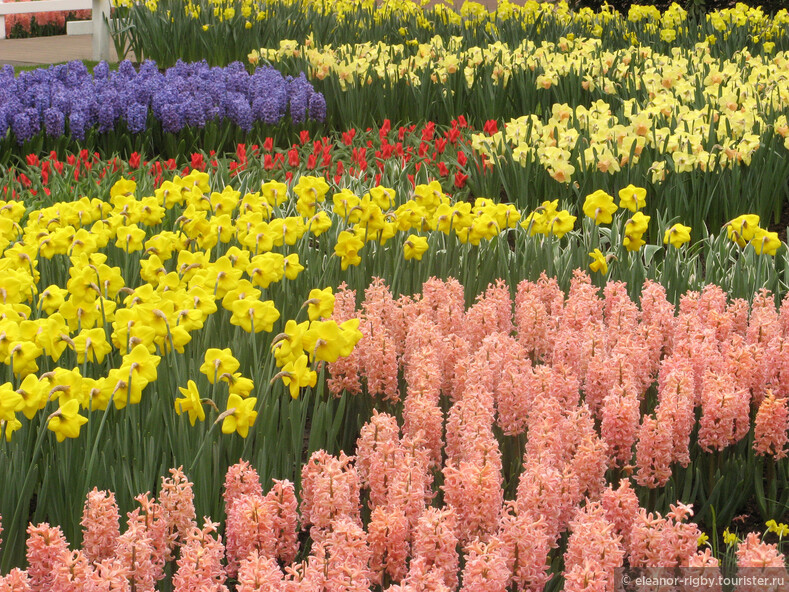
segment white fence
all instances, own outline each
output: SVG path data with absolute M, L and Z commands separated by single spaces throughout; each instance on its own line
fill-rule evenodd
M 53 11 L 71 11 L 88 9 L 92 10 L 93 60 L 109 60 L 110 39 L 108 21 L 110 13 L 110 7 L 109 0 L 46 0 L 8 3 L 0 0 L 0 39 L 5 39 L 6 35 L 5 24 L 5 15 L 14 14 L 22 14 Z

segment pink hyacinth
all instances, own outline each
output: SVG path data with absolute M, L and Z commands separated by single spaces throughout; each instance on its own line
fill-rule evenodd
M 327 382 L 330 390 L 335 396 L 339 396 L 344 390 L 352 394 L 361 394 L 361 384 L 359 375 L 360 363 L 359 353 L 354 349 L 350 356 L 339 359 L 335 362 L 328 365 L 328 369 L 330 377 Z M 339 324 L 348 320 L 358 317 L 356 310 L 356 291 L 348 289 L 344 281 L 339 287 L 335 295 L 334 311 L 331 318 Z
M 640 302 L 641 312 L 641 321 L 644 332 L 645 340 L 649 347 L 649 357 L 653 364 L 657 364 L 663 353 L 670 354 L 673 338 L 673 330 L 675 319 L 675 307 L 667 301 L 665 288 L 659 283 L 648 280 L 643 285 Z
M 637 306 L 631 299 L 627 291 L 627 283 L 616 281 L 609 281 L 603 289 L 604 303 L 603 311 L 605 324 L 618 337 L 631 332 L 635 329 L 640 319 L 640 312 Z
M 745 538 L 739 545 L 736 552 L 738 568 L 782 568 L 786 565 L 784 556 L 778 549 L 777 545 L 762 542 L 758 534 L 753 532 L 748 534 Z
M 615 526 L 607 518 L 605 510 L 599 502 L 592 502 L 577 511 L 569 526 L 571 531 L 564 557 L 565 561 L 565 571 L 564 576 L 567 582 L 566 591 L 580 591 L 585 589 L 581 582 L 590 576 L 588 569 L 590 565 L 594 566 L 596 585 L 598 590 L 613 592 L 615 583 L 614 575 L 615 570 L 622 567 L 625 553 L 621 543 L 621 537 L 616 532 Z
M 700 447 L 706 452 L 714 450 L 720 450 L 739 441 L 748 433 L 750 426 L 750 393 L 744 389 L 736 389 L 730 376 L 724 375 L 718 375 L 710 372 L 704 378 L 702 394 L 702 415 L 699 423 L 698 442 Z
M 787 457 L 786 445 L 789 440 L 787 433 L 789 429 L 789 408 L 786 397 L 776 398 L 772 391 L 767 391 L 767 395 L 762 402 L 759 408 L 755 419 L 753 447 L 757 455 L 773 455 L 777 460 Z
M 351 519 L 344 517 L 332 522 L 329 531 L 322 540 L 314 544 L 304 579 L 312 580 L 312 588 L 301 589 L 324 590 L 328 592 L 366 592 L 370 589 L 372 574 L 369 567 L 371 555 L 365 531 Z
M 525 431 L 527 422 L 528 412 L 533 402 L 534 390 L 526 386 L 534 381 L 534 373 L 528 359 L 513 360 L 503 366 L 500 380 L 496 386 L 495 393 L 497 412 L 497 422 L 506 436 L 517 436 Z
M 401 441 L 403 456 L 397 470 L 393 476 L 393 481 L 389 491 L 388 506 L 401 509 L 407 518 L 409 534 L 415 528 L 417 521 L 433 497 L 432 485 L 433 477 L 431 470 L 429 451 L 424 447 L 420 432 L 415 439 L 405 435 Z
M 498 536 L 507 554 L 507 569 L 512 575 L 512 579 L 518 590 L 542 590 L 552 576 L 549 563 L 549 554 L 554 544 L 555 538 L 548 531 L 543 517 L 537 518 L 539 512 L 526 510 L 518 510 L 514 502 L 507 502 L 501 518 Z
M 257 471 L 246 461 L 241 461 L 228 468 L 225 479 L 223 497 L 225 504 L 225 511 L 227 512 L 234 502 L 247 496 L 254 495 L 263 496 L 262 488 Z
M 276 540 L 274 535 L 271 515 L 263 497 L 255 494 L 238 500 L 230 506 L 227 512 L 226 530 L 227 550 L 227 572 L 230 577 L 236 577 L 241 561 L 253 551 L 257 551 L 265 556 L 275 557 Z
M 440 466 L 444 444 L 443 438 L 444 424 L 444 416 L 438 399 L 418 391 L 413 391 L 409 388 L 403 407 L 403 435 L 412 439 L 418 438 L 423 442 L 428 454 L 430 468 L 436 468 Z
M 694 381 L 692 371 L 686 366 L 669 370 L 660 388 L 658 395 L 659 403 L 655 410 L 655 416 L 658 424 L 671 426 L 673 446 L 672 447 L 671 460 L 686 468 L 690 462 L 689 449 L 690 437 L 695 424 L 694 403 Z
M 512 319 L 513 315 L 513 304 L 511 300 L 509 290 L 503 280 L 498 280 L 495 285 L 491 284 L 484 293 L 479 295 L 475 304 L 470 307 L 466 313 L 463 330 L 464 335 L 473 348 L 478 347 L 486 336 L 495 332 L 500 332 L 508 335 L 512 333 L 514 328 Z
M 493 392 L 482 386 L 474 384 L 467 387 L 467 391 L 461 400 L 454 404 L 448 413 L 445 453 L 448 458 L 458 461 L 475 461 L 496 445 L 492 432 L 492 427 L 494 419 L 494 401 Z
M 455 588 L 450 588 L 445 582 L 444 574 L 443 570 L 439 568 L 429 561 L 421 557 L 417 557 L 410 562 L 408 575 L 401 586 L 394 585 L 386 589 L 389 592 L 455 592 Z
M 637 393 L 630 382 L 616 387 L 604 397 L 601 412 L 600 432 L 610 451 L 611 466 L 622 466 L 630 463 L 633 455 L 633 446 L 636 441 L 640 417 L 640 402 Z
M 419 313 L 429 313 L 442 336 L 462 333 L 465 314 L 465 298 L 463 286 L 457 280 L 450 278 L 445 281 L 433 277 L 423 284 L 422 297 L 418 304 Z
M 105 559 L 96 564 L 91 577 L 91 585 L 88 589 L 97 592 L 130 592 L 131 588 L 130 581 L 131 577 L 129 569 L 123 565 L 119 559 L 115 558 L 111 559 Z
M 381 585 L 384 573 L 388 574 L 392 581 L 400 581 L 406 575 L 409 550 L 409 529 L 408 520 L 402 509 L 396 506 L 378 507 L 373 510 L 368 528 L 368 542 L 371 554 L 370 565 L 373 583 Z
M 630 350 L 625 353 L 609 353 L 598 350 L 590 360 L 586 373 L 584 384 L 584 401 L 596 417 L 601 417 L 601 408 L 605 398 L 612 390 L 626 385 L 636 392 L 637 399 L 640 391 L 641 381 L 634 370 L 634 365 L 644 366 L 646 360 L 639 360 L 635 352 L 636 347 L 628 344 L 636 338 L 629 339 L 623 347 Z
M 386 413 L 379 413 L 375 409 L 371 418 L 362 428 L 357 442 L 356 455 L 356 466 L 362 486 L 369 488 L 369 506 L 373 509 L 386 503 L 394 472 L 398 471 L 398 463 L 402 454 L 399 437 L 399 428 L 396 418 Z
M 681 572 L 684 577 L 689 578 L 691 582 L 701 582 L 701 585 L 692 588 L 701 592 L 722 592 L 722 585 L 721 587 L 722 576 L 718 559 L 712 556 L 711 549 L 707 547 L 688 558 L 687 567 Z M 687 592 L 691 591 L 686 588 Z
M 534 361 L 540 361 L 546 358 L 551 353 L 559 318 L 550 313 L 550 305 L 542 300 L 539 285 L 524 280 L 518 284 L 515 298 L 514 315 L 518 340 Z
M 597 434 L 594 428 L 594 421 L 585 405 L 576 409 L 571 417 L 571 421 L 576 427 L 574 452 L 570 467 L 573 472 L 577 477 L 579 492 L 591 499 L 597 499 L 605 486 L 605 474 L 609 464 L 608 445 Z
M 667 568 L 686 567 L 691 558 L 696 552 L 701 533 L 696 525 L 685 521 L 692 513 L 691 507 L 680 504 L 670 506 L 671 510 L 664 518 L 657 514 L 647 513 L 645 509 L 640 509 L 631 529 L 629 549 L 629 562 L 632 567 L 663 567 Z
M 444 345 L 442 341 L 438 343 L 416 343 L 411 347 L 407 347 L 407 353 L 404 357 L 404 375 L 409 391 L 416 391 L 436 401 L 440 398 L 443 378 L 443 370 L 441 362 Z M 419 331 L 418 322 L 414 327 L 414 331 Z M 433 328 L 426 328 L 427 331 Z
M 359 477 L 350 457 L 341 452 L 339 458 L 329 455 L 324 449 L 313 453 L 309 460 L 302 468 L 301 512 L 303 524 L 312 526 L 310 533 L 314 541 L 321 541 L 332 522 L 346 516 L 360 525 L 360 504 Z
M 14 568 L 4 577 L 0 575 L 0 592 L 31 592 L 32 588 L 30 582 L 27 572 L 19 569 L 20 568 Z
M 55 563 L 53 570 L 52 590 L 59 592 L 81 592 L 87 588 L 92 579 L 92 575 L 94 568 L 90 561 L 81 550 L 68 553 L 61 554 L 59 558 Z
M 173 558 L 171 551 L 176 534 L 169 532 L 169 527 L 160 504 L 148 496 L 147 492 L 134 498 L 141 506 L 127 514 L 127 523 L 130 528 L 133 523 L 137 523 L 145 529 L 152 547 L 153 553 L 151 558 L 155 566 L 154 576 L 156 580 L 164 579 L 164 565 Z
M 511 576 L 507 563 L 507 549 L 497 537 L 493 537 L 486 543 L 476 540 L 467 546 L 465 550 L 465 564 L 463 572 L 461 592 L 505 592 Z
M 457 551 L 457 516 L 451 508 L 428 508 L 419 519 L 413 535 L 411 572 L 414 570 L 414 561 L 419 560 L 423 561 L 428 569 L 433 569 L 441 574 L 444 584 L 452 590 L 456 589 L 458 582 L 458 575 L 459 559 Z
M 636 475 L 636 482 L 640 485 L 651 488 L 662 487 L 667 483 L 672 474 L 671 467 L 673 448 L 673 433 L 672 426 L 664 421 L 660 422 L 654 417 L 646 414 L 642 419 L 642 423 L 638 432 L 638 441 L 636 447 L 636 464 L 638 468 Z
M 222 564 L 225 549 L 221 542 L 221 538 L 216 534 L 218 523 L 213 523 L 204 517 L 204 526 L 202 530 L 195 526 L 187 536 L 185 543 L 181 546 L 179 558 L 177 562 L 178 567 L 173 579 L 173 586 L 174 592 L 229 592 L 225 584 L 226 574 Z
M 751 311 L 745 336 L 748 343 L 760 345 L 763 349 L 770 341 L 781 335 L 781 328 L 779 312 L 776 308 L 773 296 L 767 289 L 762 288 L 754 297 L 751 307 Z
M 611 583 L 611 574 L 592 560 L 588 559 L 584 559 L 582 564 L 574 564 L 564 572 L 565 584 L 563 590 L 566 592 L 613 592 L 614 589 Z
M 160 568 L 155 563 L 155 548 L 149 533 L 143 522 L 135 521 L 130 522 L 128 530 L 119 537 L 116 549 L 116 559 L 119 569 L 125 570 L 126 575 L 136 592 L 153 592 L 155 588 L 155 582 L 160 573 Z
M 265 502 L 272 519 L 272 528 L 275 539 L 275 556 L 286 564 L 292 562 L 298 553 L 300 544 L 298 540 L 299 526 L 298 504 L 293 483 L 287 480 L 274 480 L 273 488 L 266 495 Z
M 274 558 L 261 555 L 256 551 L 254 551 L 242 561 L 238 573 L 238 584 L 235 592 L 280 592 L 284 588 L 283 574 Z
M 585 326 L 603 320 L 603 303 L 599 295 L 599 289 L 592 284 L 590 276 L 584 270 L 576 269 L 573 273 L 570 289 L 564 305 L 564 313 L 562 317 L 562 326 L 574 330 L 578 330 Z
M 363 335 L 356 347 L 359 353 L 360 364 L 367 381 L 367 392 L 372 396 L 381 395 L 386 401 L 398 402 L 400 397 L 398 382 L 399 362 L 406 333 L 403 312 L 394 299 L 389 289 L 381 278 L 375 278 L 365 292 L 365 299 L 362 304 L 363 312 L 359 329 Z
M 516 504 L 518 514 L 531 512 L 543 520 L 548 537 L 553 540 L 558 536 L 566 525 L 569 518 L 568 514 L 583 497 L 580 493 L 578 479 L 569 466 L 563 466 L 561 470 L 554 467 L 547 459 L 537 460 L 529 458 L 524 464 L 524 469 L 521 474 L 517 491 Z
M 110 491 L 100 491 L 95 487 L 88 495 L 85 503 L 81 523 L 83 527 L 83 551 L 91 562 L 98 563 L 103 560 L 112 557 L 120 533 L 119 524 L 119 512 L 114 493 Z
M 193 485 L 187 478 L 183 472 L 182 467 L 175 469 L 170 469 L 171 478 L 162 478 L 162 487 L 159 495 L 161 507 L 167 524 L 169 536 L 175 535 L 182 544 L 196 526 L 196 514 L 194 503 Z
M 48 523 L 43 523 L 35 526 L 31 523 L 27 529 L 28 538 L 26 543 L 27 549 L 26 554 L 28 565 L 27 573 L 30 579 L 30 585 L 32 592 L 48 592 L 52 589 L 55 565 L 63 560 L 62 558 L 69 553 L 67 541 L 59 527 L 50 527 Z
M 629 548 L 630 535 L 633 524 L 637 517 L 639 509 L 639 501 L 629 479 L 623 479 L 615 490 L 612 485 L 608 485 L 601 495 L 600 503 L 605 511 L 607 520 L 613 524 L 616 532 L 622 536 L 623 546 Z
M 463 520 L 458 524 L 459 539 L 463 545 L 478 537 L 485 542 L 493 532 L 498 523 L 503 499 L 500 450 L 496 447 L 488 450 L 488 462 L 474 462 L 462 461 L 458 463 L 448 460 L 443 469 L 444 483 L 441 488 L 444 492 L 444 499 L 447 506 L 453 508 L 458 516 L 462 516 Z

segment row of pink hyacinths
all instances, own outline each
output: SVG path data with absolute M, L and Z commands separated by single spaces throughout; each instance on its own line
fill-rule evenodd
M 425 449 L 401 433 L 393 416 L 375 414 L 359 439 L 357 461 L 316 451 L 303 471 L 301 518 L 292 484 L 277 480 L 265 496 L 255 470 L 244 461 L 230 468 L 225 479 L 226 543 L 217 533 L 217 524 L 205 518 L 202 530 L 196 524 L 191 484 L 178 469 L 164 480 L 159 502 L 146 495 L 138 496 L 139 507 L 127 515 L 127 530 L 121 535 L 118 509 L 112 492 L 91 491 L 84 506 L 82 549 L 71 551 L 60 529 L 44 523 L 28 527 L 27 570 L 14 569 L 0 581 L 1 592 L 153 591 L 164 576 L 165 562 L 176 560 L 173 588 L 177 592 L 228 591 L 228 578 L 233 578 L 237 592 L 362 591 L 381 588 L 392 592 L 442 591 L 503 592 L 513 583 L 518 590 L 539 591 L 551 577 L 549 559 L 563 529 L 570 532 L 564 557 L 565 591 L 614 591 L 614 570 L 627 564 L 632 567 L 704 568 L 707 579 L 720 567 L 708 549 L 697 551 L 698 527 L 686 521 L 693 511 L 679 502 L 664 518 L 641 509 L 628 480 L 577 500 L 566 523 L 557 513 L 565 507 L 564 499 L 549 500 L 554 491 L 535 496 L 535 487 L 522 478 L 516 500 L 503 504 L 494 523 L 483 526 L 476 522 L 473 535 L 459 517 L 469 501 L 448 502 L 441 508 L 430 506 L 429 466 Z M 738 568 L 784 568 L 785 559 L 778 549 L 751 532 L 735 551 Z M 311 534 L 312 549 L 305 561 L 293 562 L 299 551 L 299 522 Z M 360 498 L 363 489 L 368 491 L 372 513 L 366 528 L 362 525 Z M 569 466 L 562 478 L 578 480 Z M 386 475 L 372 479 L 379 468 Z
M 428 280 L 420 296 L 394 298 L 383 282 L 377 279 L 366 292 L 361 310 L 354 309 L 355 293 L 341 288 L 336 298 L 335 315 L 341 321 L 358 315 L 364 336 L 351 356 L 331 365 L 331 391 L 367 392 L 393 402 L 404 398 L 404 434 L 413 439 L 421 430 L 433 467 L 446 454 L 449 477 L 465 463 L 477 463 L 480 455 L 497 472 L 491 427 L 495 422 L 507 436 L 529 433 L 525 467 L 542 460 L 548 447 L 553 456 L 566 460 L 579 446 L 586 452 L 585 466 L 599 468 L 582 479 L 581 487 L 598 488 L 603 469 L 636 465 L 636 482 L 647 487 L 662 487 L 670 477 L 672 462 L 685 467 L 690 463 L 689 443 L 695 424 L 695 409 L 701 409 L 697 443 L 704 452 L 720 451 L 742 440 L 753 427 L 755 454 L 785 458 L 789 419 L 789 295 L 778 309 L 771 294 L 762 290 L 750 305 L 740 298 L 731 302 L 717 285 L 683 295 L 677 310 L 658 283 L 645 282 L 639 306 L 629 298 L 625 283 L 610 283 L 600 292 L 585 273 L 577 270 L 566 297 L 554 279 L 519 283 L 514 301 L 503 281 L 491 287 L 466 311 L 463 288 L 457 281 Z M 650 387 L 657 386 L 657 406 L 650 414 L 641 415 L 641 403 Z M 443 395 L 454 404 L 444 419 L 439 403 Z M 580 436 L 571 442 L 558 427 L 571 426 Z M 399 373 L 405 377 L 406 393 L 400 392 Z M 757 410 L 752 427 L 751 409 Z M 446 427 L 446 442 L 440 437 Z
M 698 442 L 703 451 L 719 451 L 741 440 L 753 428 L 755 453 L 785 457 L 789 366 L 789 303 L 777 308 L 770 294 L 760 292 L 750 306 L 713 287 L 683 296 L 677 311 L 658 284 L 646 283 L 639 305 L 630 299 L 623 284 L 611 283 L 601 293 L 578 271 L 566 296 L 552 279 L 520 283 L 513 302 L 506 284 L 493 285 L 467 311 L 462 286 L 455 281 L 427 281 L 420 296 L 395 298 L 379 279 L 369 287 L 359 310 L 352 290 L 339 289 L 334 314 L 338 322 L 359 315 L 364 336 L 352 356 L 331 365 L 330 388 L 403 401 L 403 421 L 377 411 L 360 432 L 355 457 L 316 452 L 303 467 L 300 501 L 291 482 L 275 481 L 266 495 L 254 469 L 244 462 L 231 467 L 226 476 L 224 539 L 208 517 L 197 527 L 190 482 L 178 469 L 162 481 L 157 500 L 141 494 L 123 535 L 113 494 L 93 490 L 85 503 L 83 549 L 71 552 L 60 530 L 44 524 L 28 528 L 28 570 L 15 570 L 0 580 L 0 591 L 154 590 L 167 562 L 175 561 L 174 590 L 302 591 L 387 590 L 392 592 L 541 590 L 552 576 L 550 568 L 563 534 L 569 532 L 564 558 L 565 591 L 613 591 L 615 567 L 662 567 L 718 568 L 718 559 L 697 547 L 700 534 L 689 507 L 677 502 L 664 517 L 641 508 L 630 477 L 606 485 L 605 471 L 635 465 L 634 482 L 651 488 L 665 485 L 673 463 L 688 466 L 690 437 L 699 408 Z M 515 500 L 504 498 L 502 456 L 494 426 L 511 436 L 528 433 Z M 777 548 L 751 533 L 737 546 L 738 567 L 784 567 L 785 559 Z M 639 408 L 647 390 L 657 384 L 657 407 L 643 417 Z M 443 475 L 441 506 L 433 480 L 438 470 Z M 300 548 L 300 534 L 310 535 L 309 553 Z M 370 518 L 363 521 L 362 502 L 368 506 Z M 752 427 L 750 409 L 758 410 Z

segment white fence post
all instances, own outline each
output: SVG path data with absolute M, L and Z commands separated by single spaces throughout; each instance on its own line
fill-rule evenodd
M 6 37 L 5 20 L 5 15 L 1 14 L 0 15 L 0 39 L 5 39 Z M 0 0 L 0 4 L 3 4 L 4 0 Z
M 93 34 L 92 44 L 93 46 L 93 59 L 97 61 L 104 60 L 109 62 L 109 44 L 110 40 L 109 29 L 110 5 L 109 0 L 92 0 L 92 12 Z

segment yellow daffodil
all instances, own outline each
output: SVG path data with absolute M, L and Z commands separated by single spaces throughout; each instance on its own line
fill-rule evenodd
M 628 209 L 634 212 L 646 206 L 646 189 L 636 187 L 630 183 L 628 186 L 620 190 L 618 193 L 620 200 L 620 207 Z
M 678 223 L 667 229 L 664 235 L 664 244 L 670 244 L 676 248 L 678 248 L 682 245 L 691 241 L 690 233 L 691 228 Z
M 82 364 L 87 361 L 94 361 L 100 364 L 102 363 L 106 355 L 112 351 L 112 346 L 107 342 L 104 328 L 95 328 L 82 331 L 73 338 L 73 348 L 77 356 L 77 363 Z
M 234 373 L 233 375 L 225 374 L 221 376 L 221 379 L 228 384 L 229 393 L 238 395 L 244 398 L 248 397 L 254 386 L 254 382 L 250 379 L 242 376 L 241 373 Z
M 740 247 L 744 248 L 748 242 L 752 240 L 756 232 L 759 228 L 760 216 L 753 214 L 746 214 L 737 217 L 726 224 L 727 235 L 729 239 L 737 243 Z
M 283 275 L 289 280 L 295 280 L 298 276 L 305 268 L 300 262 L 298 253 L 293 253 L 283 258 Z
M 246 438 L 250 428 L 254 423 L 258 414 L 254 409 L 257 403 L 257 397 L 251 397 L 244 399 L 240 396 L 236 394 L 231 394 L 228 399 L 226 415 L 223 420 L 222 427 L 223 434 L 230 434 L 237 432 L 242 438 Z
M 317 373 L 308 367 L 308 360 L 306 355 L 301 355 L 294 361 L 290 362 L 284 366 L 281 373 L 283 382 L 288 388 L 293 399 L 298 399 L 300 387 L 314 387 L 317 380 Z
M 214 348 L 209 348 L 205 353 L 204 362 L 199 369 L 208 379 L 211 384 L 215 384 L 217 377 L 225 373 L 232 374 L 239 368 L 240 364 L 234 356 L 229 348 L 222 349 Z
M 23 397 L 14 390 L 13 386 L 10 382 L 0 385 L 0 420 L 11 421 L 15 416 L 15 412 L 20 410 L 23 408 L 24 402 Z
M 592 272 L 598 272 L 602 274 L 602 275 L 606 275 L 608 271 L 608 264 L 606 258 L 599 249 L 595 249 L 594 251 L 589 253 L 589 255 L 593 260 L 589 267 Z
M 329 318 L 332 314 L 334 309 L 335 299 L 331 286 L 322 290 L 318 289 L 314 289 L 310 291 L 306 303 L 308 311 L 308 316 L 311 321 L 315 321 L 321 318 Z
M 404 244 L 404 256 L 406 260 L 416 259 L 416 260 L 421 261 L 423 255 L 428 249 L 428 243 L 427 238 L 411 234 L 409 235 Z
M 612 222 L 612 215 L 618 208 L 615 204 L 612 196 L 601 190 L 598 190 L 587 196 L 584 203 L 583 208 L 585 215 L 594 220 L 596 225 L 602 224 L 607 224 Z
M 11 420 L 0 420 L 0 434 L 4 435 L 7 442 L 11 442 L 12 434 L 22 427 L 22 423 L 14 416 Z
M 243 298 L 232 303 L 231 308 L 233 314 L 230 320 L 231 325 L 240 326 L 244 331 L 258 333 L 264 331 L 270 332 L 273 328 L 273 324 L 279 319 L 280 314 L 274 305 L 273 301 L 261 301 L 256 298 Z
M 182 397 L 175 400 L 175 409 L 177 414 L 181 415 L 185 410 L 188 414 L 190 424 L 194 426 L 196 420 L 205 421 L 205 412 L 202 403 L 201 398 L 194 381 L 189 380 L 186 388 L 182 387 L 178 387 Z
M 342 231 L 339 235 L 336 243 L 334 249 L 335 254 L 341 258 L 341 267 L 344 272 L 351 265 L 357 265 L 361 262 L 361 258 L 357 252 L 362 249 L 364 244 L 360 239 L 353 234 L 347 231 Z
M 56 434 L 57 441 L 62 442 L 67 438 L 77 438 L 80 432 L 81 426 L 88 422 L 89 419 L 79 414 L 79 401 L 72 399 L 62 404 L 59 408 L 48 420 L 47 427 Z
M 775 256 L 778 249 L 782 244 L 776 232 L 770 232 L 760 228 L 757 228 L 751 241 L 757 254 L 766 254 L 771 256 Z
M 547 234 L 552 235 L 558 238 L 562 238 L 564 235 L 573 230 L 574 225 L 577 218 L 573 216 L 566 210 L 562 210 L 548 215 L 545 224 L 547 230 Z

